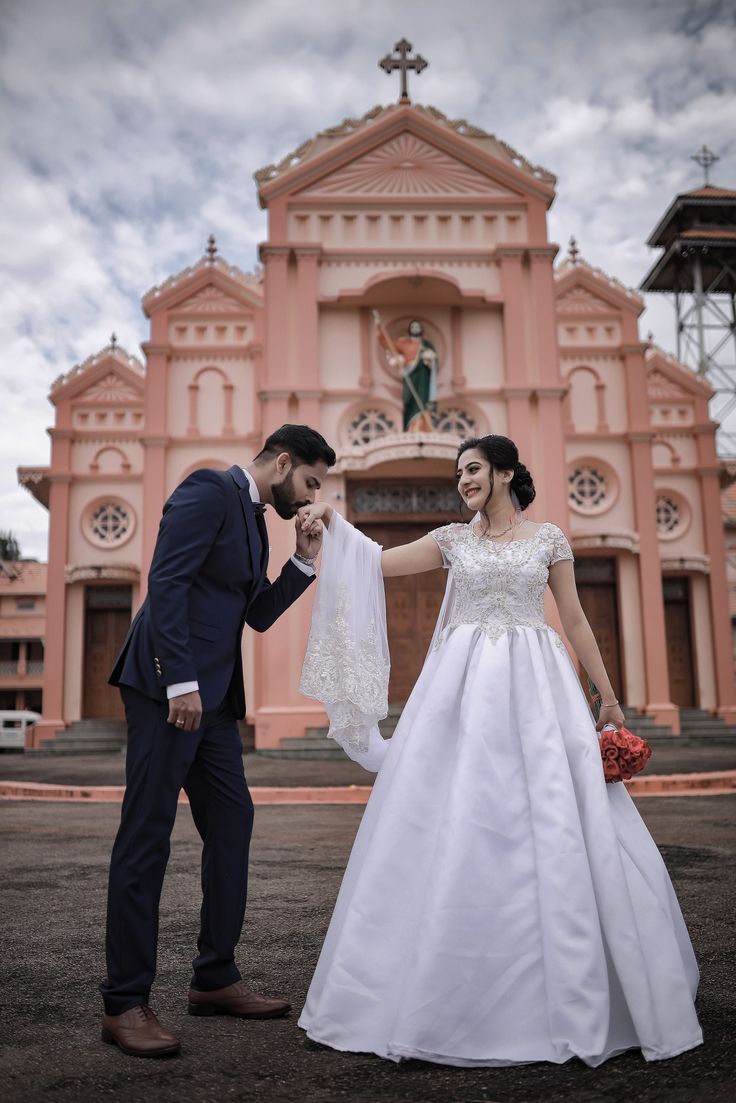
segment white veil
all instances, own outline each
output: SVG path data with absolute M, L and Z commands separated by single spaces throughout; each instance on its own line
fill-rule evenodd
M 371 772 L 377 772 L 389 744 L 379 735 L 378 721 L 386 717 L 388 710 L 388 684 L 390 665 L 386 627 L 385 595 L 381 565 L 381 547 L 357 530 L 333 510 L 329 525 L 325 527 L 323 550 L 308 644 L 299 688 L 302 693 L 321 701 L 330 721 L 328 736 L 340 744 L 347 755 Z

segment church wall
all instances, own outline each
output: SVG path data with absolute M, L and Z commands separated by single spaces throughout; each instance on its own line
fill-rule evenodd
M 713 650 L 713 638 L 709 596 L 709 576 L 694 571 L 690 577 L 690 600 L 693 634 L 696 699 L 700 707 L 706 709 L 715 709 L 718 705 L 715 672 L 715 658 Z
M 142 552 L 141 534 L 142 504 L 142 487 L 140 482 L 130 479 L 125 481 L 107 482 L 103 480 L 91 482 L 74 482 L 70 489 L 70 516 L 74 519 L 69 530 L 66 562 L 73 565 L 88 564 L 102 565 L 140 563 Z M 130 507 L 132 524 L 119 543 L 103 544 L 93 533 L 90 509 L 105 502 L 120 502 L 124 507 Z
M 357 388 L 359 377 L 362 373 L 361 354 L 361 317 L 358 309 L 332 308 L 323 306 L 319 313 L 319 361 L 322 386 L 328 390 L 339 390 L 347 388 Z
M 78 439 L 72 443 L 71 456 L 72 469 L 79 475 L 98 475 L 104 477 L 124 476 L 129 473 L 140 474 L 143 466 L 143 446 L 137 441 L 115 439 L 110 441 Z
M 319 294 L 323 300 L 335 300 L 348 290 L 353 295 L 362 294 L 374 281 L 399 276 L 431 275 L 446 279 L 455 284 L 462 294 L 473 296 L 483 295 L 492 298 L 500 295 L 500 281 L 498 265 L 492 261 L 464 257 L 456 259 L 440 256 L 415 257 L 409 260 L 388 255 L 369 260 L 358 256 L 341 258 L 329 255 L 322 257 L 319 268 Z
M 503 340 L 503 316 L 501 310 L 492 308 L 484 309 L 462 309 L 461 318 L 462 352 L 462 368 L 467 388 L 495 389 L 504 386 L 506 371 L 505 366 Z
M 84 649 L 84 603 L 85 587 L 82 582 L 66 586 L 65 654 L 69 657 L 74 657 L 73 661 L 66 661 L 64 668 L 64 719 L 69 723 L 82 718 L 82 708 Z
M 682 514 L 682 523 L 673 533 L 671 537 L 664 536 L 660 528 L 659 537 L 660 554 L 670 559 L 676 556 L 699 555 L 705 554 L 705 536 L 703 526 L 700 481 L 696 475 L 681 474 L 673 472 L 667 474 L 655 473 L 655 486 L 657 494 L 673 499 Z
M 641 628 L 642 613 L 639 584 L 639 558 L 631 554 L 622 553 L 617 556 L 620 635 L 625 644 L 621 649 L 621 655 L 627 706 L 643 710 L 647 703 L 646 668 L 643 638 Z
M 415 206 L 365 209 L 347 207 L 337 211 L 332 207 L 295 207 L 290 210 L 287 223 L 289 240 L 298 243 L 320 243 L 325 249 L 430 248 L 438 251 L 461 248 L 470 251 L 487 251 L 501 244 L 520 244 L 528 240 L 527 214 L 523 205 L 494 211 L 485 204 L 482 211 L 470 206 L 459 209 L 420 207 Z
M 197 437 L 222 439 L 235 435 L 247 435 L 253 432 L 257 424 L 254 400 L 254 366 L 251 358 L 231 355 L 226 357 L 218 356 L 216 350 L 209 350 L 201 355 L 190 353 L 172 355 L 169 362 L 169 381 L 166 412 L 168 433 L 173 437 Z

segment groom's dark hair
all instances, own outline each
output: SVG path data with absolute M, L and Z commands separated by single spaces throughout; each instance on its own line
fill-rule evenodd
M 289 453 L 295 466 L 302 464 L 313 465 L 321 461 L 331 468 L 336 462 L 336 453 L 316 430 L 304 425 L 284 424 L 267 438 L 262 449 L 254 459 L 254 463 L 266 463 L 275 456 L 283 452 Z

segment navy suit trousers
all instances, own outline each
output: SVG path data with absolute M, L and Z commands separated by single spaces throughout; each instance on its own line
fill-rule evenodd
M 244 775 L 241 742 L 233 709 L 227 701 L 203 716 L 199 730 L 184 733 L 167 723 L 168 704 L 152 700 L 130 687 L 121 686 L 128 727 L 125 798 L 111 860 L 108 899 L 106 952 L 107 980 L 100 986 L 107 1013 L 116 1015 L 148 1000 L 156 969 L 159 903 L 180 790 L 186 790 L 195 824 L 203 842 L 201 923 L 192 986 L 203 991 L 219 989 L 241 978 L 233 958 L 242 927 L 246 903 L 249 848 L 253 822 L 253 806 Z

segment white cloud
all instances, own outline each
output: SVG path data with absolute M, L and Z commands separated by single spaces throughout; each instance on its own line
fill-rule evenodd
M 206 7 L 197 0 L 26 0 L 2 5 L 3 34 L 0 43 L 0 138 L 3 160 L 3 197 L 0 206 L 0 330 L 3 403 L 0 413 L 0 528 L 13 527 L 27 552 L 44 555 L 45 512 L 15 485 L 15 466 L 45 462 L 51 411 L 45 399 L 51 379 L 106 344 L 113 329 L 131 353 L 147 333 L 139 303 L 142 293 L 200 255 L 211 230 L 227 258 L 250 269 L 265 231 L 265 217 L 257 205 L 252 172 L 280 158 L 319 129 L 396 98 L 398 80 L 380 71 L 377 62 L 404 33 L 431 64 L 412 84 L 413 98 L 485 127 L 558 175 L 558 196 L 550 215 L 551 238 L 564 244 L 574 232 L 587 259 L 634 286 L 651 265 L 645 238 L 675 193 L 696 186 L 702 177 L 688 157 L 705 141 L 721 155 L 714 179 L 735 184 L 736 28 L 732 6 L 715 0 L 544 0 L 403 0 L 312 0 L 212 0 Z M 668 303 L 654 299 L 641 325 L 670 348 L 675 334 Z

